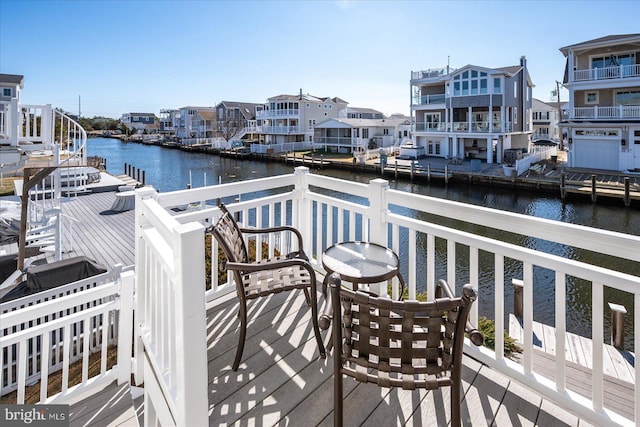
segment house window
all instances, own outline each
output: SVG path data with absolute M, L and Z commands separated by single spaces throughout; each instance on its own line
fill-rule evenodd
M 12 96 L 12 92 L 11 88 L 3 88 L 3 96 L 6 97 L 10 97 Z
M 321 109 L 322 107 L 322 105 L 318 104 L 318 108 Z
M 518 118 L 518 111 L 517 107 L 514 107 L 513 110 L 513 121 L 515 125 L 518 121 L 517 116 Z
M 586 92 L 585 95 L 585 104 L 598 104 L 599 97 L 599 93 L 596 91 L 592 92 Z
M 384 128 L 383 131 L 383 135 L 389 135 L 389 130 L 388 128 Z
M 494 78 L 493 93 L 497 94 L 501 93 L 501 79 L 499 78 Z
M 438 142 L 436 142 L 435 147 L 435 154 L 438 155 L 439 155 L 441 150 L 440 149 L 440 143 Z
M 362 138 L 366 138 L 370 137 L 368 135 L 368 130 L 369 130 L 368 128 L 364 128 L 363 130 L 362 128 Z
M 488 92 L 488 78 L 486 72 L 480 72 L 476 70 L 466 71 L 462 73 L 454 76 L 454 96 L 485 94 Z
M 306 103 L 306 108 L 310 108 L 310 103 Z
M 516 100 L 518 98 L 517 81 L 514 81 L 513 88 L 513 96 Z

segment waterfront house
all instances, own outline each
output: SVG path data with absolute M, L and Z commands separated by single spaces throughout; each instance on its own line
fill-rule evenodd
M 302 89 L 298 95 L 280 95 L 269 98 L 262 111 L 258 111 L 256 118 L 261 123 L 260 141 L 266 144 L 280 144 L 306 142 L 313 143 L 314 127 L 321 122 L 334 118 L 338 118 L 340 114 L 344 114 L 348 103 L 340 98 L 318 97 L 307 94 L 302 94 Z
M 158 120 L 154 113 L 139 113 L 131 112 L 129 113 L 124 113 L 120 120 L 126 127 L 137 132 L 142 132 L 146 130 L 149 133 L 158 129 L 156 125 Z
M 179 110 L 173 109 L 161 109 L 159 115 L 159 132 L 163 135 L 167 137 L 172 137 L 176 136 L 177 129 L 179 125 Z
M 256 112 L 263 110 L 265 104 L 259 103 L 252 103 L 229 101 L 222 101 L 215 106 L 217 117 L 215 127 L 217 137 L 221 137 L 227 141 L 236 140 L 249 143 L 258 141 L 257 134 L 259 130 L 258 123 L 256 119 Z
M 413 133 L 414 145 L 424 148 L 426 155 L 455 158 L 478 158 L 490 163 L 496 162 L 501 163 L 504 149 L 528 149 L 531 127 L 532 82 L 528 72 L 526 59 L 523 55 L 519 65 L 499 68 L 489 68 L 473 65 L 467 65 L 459 69 L 443 68 L 411 72 L 410 88 L 411 92 L 411 113 L 414 126 Z
M 24 78 L 22 75 L 6 74 L 0 74 L 0 144 L 2 147 L 3 163 L 13 163 L 19 161 L 19 154 L 17 150 L 18 140 L 18 129 L 12 129 L 10 123 L 7 119 L 11 113 L 12 100 L 16 108 L 19 102 L 21 89 L 24 87 Z M 14 113 L 16 115 L 17 109 Z
M 365 118 L 339 118 L 326 120 L 316 125 L 314 131 L 314 148 L 321 149 L 328 151 L 348 153 L 364 152 L 370 150 L 398 145 L 404 136 L 408 135 L 410 128 L 410 118 L 396 117 L 379 119 Z
M 180 108 L 178 115 L 179 119 L 178 124 L 176 131 L 176 136 L 182 139 L 187 139 L 196 138 L 196 133 L 193 128 L 192 120 L 196 113 L 200 111 L 204 111 L 215 112 L 215 107 L 210 107 L 186 106 Z
M 203 110 L 197 110 L 195 114 L 192 117 L 191 124 L 192 128 L 192 132 L 195 133 L 195 138 L 211 138 L 214 136 L 215 132 L 216 115 L 215 111 Z
M 547 140 L 559 141 L 559 119 L 557 103 L 548 103 L 534 98 L 532 102 L 532 132 L 531 139 L 534 141 L 542 139 Z
M 20 91 L 24 86 L 24 78 L 22 75 L 4 74 L 0 74 L 0 101 L 5 102 L 9 101 L 13 98 L 20 98 Z
M 609 35 L 607 36 L 563 47 L 559 49 L 566 58 L 566 63 L 563 84 L 569 91 L 568 118 L 562 122 L 563 133 L 568 144 L 568 166 L 573 167 L 603 169 L 619 171 L 632 170 L 640 170 L 640 34 Z

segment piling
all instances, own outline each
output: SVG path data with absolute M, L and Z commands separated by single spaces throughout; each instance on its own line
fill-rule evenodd
M 415 161 L 411 160 L 410 176 L 410 180 L 413 181 L 414 177 L 414 162 Z
M 512 279 L 512 283 L 514 287 L 514 299 L 513 303 L 514 307 L 514 315 L 518 318 L 523 318 L 523 292 L 524 284 L 523 280 L 517 279 Z
M 427 163 L 427 179 L 430 184 L 431 178 L 430 163 Z
M 592 202 L 596 202 L 597 198 L 596 176 L 595 174 L 594 174 L 592 175 L 591 176 L 591 200 Z
M 624 203 L 626 207 L 630 206 L 630 178 L 628 177 L 624 177 Z
M 564 171 L 562 171 L 560 177 L 560 187 L 561 199 L 564 200 L 565 200 L 566 194 L 566 190 L 565 185 L 566 175 Z
M 398 177 L 398 163 L 396 158 L 395 160 L 395 177 L 396 181 Z
M 448 185 L 449 177 L 448 169 L 448 165 L 445 165 L 445 175 L 444 179 L 445 181 L 445 185 Z
M 625 339 L 624 334 L 624 319 L 627 312 L 626 308 L 624 306 L 616 304 L 609 302 L 608 304 L 611 311 L 611 343 L 616 349 L 624 350 L 624 343 Z

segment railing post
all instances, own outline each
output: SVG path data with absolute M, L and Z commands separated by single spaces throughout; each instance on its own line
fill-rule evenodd
M 176 321 L 176 333 L 183 341 L 177 346 L 176 365 L 178 372 L 176 376 L 177 386 L 176 404 L 178 408 L 176 419 L 177 425 L 188 426 L 199 426 L 208 424 L 208 410 L 207 347 L 205 302 L 205 290 L 204 227 L 196 221 L 175 227 L 174 253 L 176 261 L 175 266 L 175 282 L 183 287 L 175 289 Z
M 624 332 L 624 319 L 627 312 L 626 308 L 624 306 L 616 304 L 609 302 L 608 304 L 611 311 L 611 344 L 616 348 L 620 350 L 624 350 L 624 343 L 625 339 Z
M 14 147 L 18 147 L 18 142 L 21 123 L 19 111 L 18 98 L 11 98 L 9 118 L 8 116 L 7 120 L 6 125 L 9 132 L 9 144 Z
M 386 193 L 389 188 L 389 181 L 377 177 L 369 182 L 368 192 L 369 206 L 368 210 L 369 226 L 369 241 L 386 247 L 388 245 L 387 238 L 387 220 L 386 216 L 388 211 L 387 195 Z M 384 282 L 377 291 L 378 295 L 386 295 L 387 291 L 386 286 Z
M 133 336 L 133 318 L 135 277 L 133 271 L 128 271 L 121 274 L 120 279 L 120 311 L 118 327 L 118 348 L 117 353 L 118 375 L 118 384 L 124 384 L 130 382 L 132 370 L 131 345 L 131 340 Z
M 144 284 L 146 279 L 146 270 L 144 267 L 146 260 L 146 250 L 144 240 L 142 236 L 143 228 L 146 225 L 143 213 L 143 200 L 153 198 L 156 194 L 155 190 L 147 188 L 136 190 L 135 199 L 135 257 L 138 268 L 135 269 L 136 275 L 134 301 L 136 309 L 134 315 L 134 362 L 133 371 L 135 384 L 140 386 L 144 381 L 144 347 L 141 338 L 141 332 L 140 327 L 146 320 L 145 304 L 144 303 L 146 297 Z
M 294 173 L 296 177 L 295 189 L 297 205 L 297 213 L 296 206 L 293 206 L 294 210 L 292 216 L 292 226 L 298 228 L 304 238 L 303 242 L 305 246 L 304 251 L 311 257 L 313 257 L 312 242 L 313 244 L 312 233 L 312 217 L 311 200 L 307 197 L 308 189 L 308 183 L 306 177 L 309 173 L 309 168 L 302 166 L 295 168 Z M 317 254 L 319 263 L 320 254 Z

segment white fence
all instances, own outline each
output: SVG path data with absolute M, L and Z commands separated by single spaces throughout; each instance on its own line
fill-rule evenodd
M 495 230 L 495 236 L 526 236 L 552 242 L 557 245 L 584 249 L 636 263 L 640 263 L 640 252 L 628 249 L 640 246 L 640 237 L 621 234 L 391 190 L 385 180 L 375 179 L 368 185 L 310 174 L 307 168 L 297 168 L 295 174 L 155 195 L 137 201 L 138 221 L 143 223 L 143 249 L 138 249 L 139 282 L 148 282 L 138 299 L 150 317 L 138 323 L 156 322 L 155 330 L 165 330 L 165 338 L 142 331 L 147 351 L 168 355 L 163 366 L 148 365 L 177 384 L 188 382 L 195 372 L 184 371 L 179 362 L 185 362 L 202 377 L 206 371 L 206 361 L 197 360 L 203 353 L 203 308 L 205 291 L 195 297 L 193 290 L 204 286 L 203 267 L 199 263 L 204 258 L 203 229 L 217 218 L 218 209 L 207 204 L 220 198 L 227 201 L 231 210 L 240 213 L 242 223 L 258 227 L 290 223 L 301 231 L 305 239 L 305 250 L 318 270 L 323 250 L 335 242 L 346 240 L 367 240 L 388 246 L 399 254 L 410 297 L 415 297 L 417 289 L 424 289 L 432 296 L 436 279 L 445 278 L 457 289 L 468 281 L 493 292 L 479 292 L 479 303 L 485 302 L 492 308 L 497 330 L 504 331 L 505 301 L 513 277 L 524 281 L 524 348 L 521 364 L 505 358 L 502 333 L 496 335 L 496 351 L 466 345 L 465 351 L 501 373 L 530 387 L 542 396 L 597 425 L 631 425 L 639 418 L 627 419 L 604 405 L 603 392 L 604 303 L 603 288 L 611 288 L 631 296 L 640 305 L 640 277 L 615 270 L 616 262 L 605 268 L 587 264 L 518 244 L 514 237 L 509 242 L 464 231 L 445 225 L 452 222 Z M 567 363 L 563 356 L 567 322 L 566 291 L 569 281 L 585 282 L 592 292 L 592 389 L 587 397 L 571 386 L 566 377 Z M 537 286 L 533 272 L 543 268 L 556 279 L 554 296 L 557 352 L 554 381 L 543 377 L 533 366 L 533 296 Z M 187 413 L 206 413 L 206 400 L 193 401 L 178 387 L 173 389 L 174 402 L 165 406 L 171 408 L 181 402 L 188 402 Z M 190 203 L 199 203 L 201 210 L 172 216 L 165 210 Z M 187 312 L 180 296 L 188 288 L 197 301 Z M 640 366 L 636 365 L 635 396 L 635 412 L 640 406 L 638 387 Z M 481 271 L 480 257 L 494 260 L 491 271 Z M 213 284 L 217 287 L 206 293 L 210 299 L 225 291 L 225 285 Z M 188 320 L 193 324 L 189 332 L 170 334 Z M 635 327 L 635 354 L 640 348 L 640 331 Z M 182 232 L 194 241 L 187 245 L 176 238 Z M 180 358 L 179 346 L 191 349 L 184 360 Z M 256 198 L 255 193 L 269 189 L 269 196 Z M 270 249 L 284 242 L 277 240 L 266 242 Z M 168 312 L 167 301 L 175 302 L 176 310 Z M 399 290 L 396 282 L 392 287 L 392 296 L 397 297 Z M 472 320 L 477 322 L 478 304 L 472 312 Z M 636 309 L 635 325 L 640 324 L 640 312 Z M 206 386 L 195 380 L 197 390 Z M 185 336 L 179 344 L 173 337 Z M 175 345 L 179 356 L 172 357 Z
M 252 153 L 264 154 L 271 153 L 281 153 L 295 151 L 308 150 L 313 148 L 313 143 L 309 142 L 287 142 L 289 143 L 267 144 L 251 144 L 250 149 Z
M 514 166 L 516 170 L 518 176 L 529 170 L 532 164 L 534 164 L 543 160 L 546 160 L 553 156 L 557 155 L 557 147 L 539 146 L 533 148 L 524 158 L 517 160 Z
M 1 396 L 17 390 L 16 403 L 21 404 L 25 402 L 25 390 L 27 386 L 40 382 L 39 403 L 65 403 L 74 396 L 117 379 L 120 384 L 129 381 L 131 370 L 131 343 L 133 320 L 133 303 L 134 277 L 132 272 L 121 273 L 117 269 L 114 273 L 97 276 L 0 305 L 0 376 Z M 61 391 L 52 396 L 47 395 L 49 375 L 62 369 Z M 82 359 L 82 372 L 81 383 L 74 385 L 69 385 L 69 370 L 71 363 Z M 100 354 L 100 373 L 89 379 L 89 356 L 96 352 Z M 107 358 L 108 346 L 117 343 L 118 348 L 117 363 L 107 370 Z

